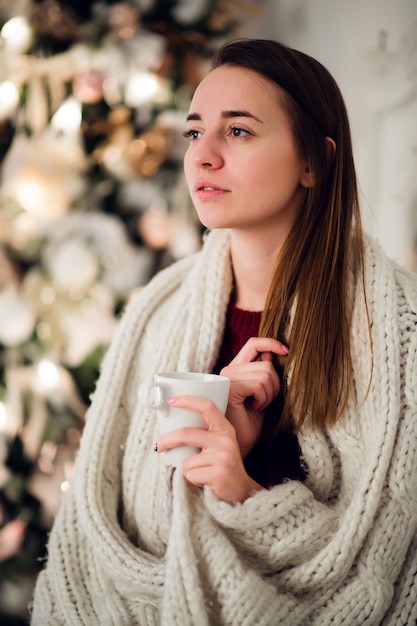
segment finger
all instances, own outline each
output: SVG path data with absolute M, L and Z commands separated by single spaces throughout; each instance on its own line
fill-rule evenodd
M 165 433 L 160 436 L 157 443 L 157 451 L 162 452 L 183 445 L 188 445 L 197 448 L 202 449 L 208 444 L 207 440 L 204 436 L 207 432 L 202 429 L 198 429 L 187 427 L 182 427 Z
M 227 457 L 212 453 L 202 453 L 199 455 L 195 455 L 186 459 L 182 463 L 182 470 L 187 481 L 199 487 L 209 486 L 215 495 L 221 500 L 234 504 L 238 502 L 242 502 L 254 492 L 261 488 L 251 479 L 250 479 L 243 467 L 241 458 Z
M 225 418 L 225 429 L 222 431 L 210 431 L 202 429 L 187 427 L 178 428 L 160 435 L 157 444 L 156 449 L 158 453 L 183 445 L 187 445 L 202 450 L 217 449 L 221 446 L 228 445 L 224 443 L 229 439 L 233 440 L 235 436 L 233 427 Z M 191 456 L 201 456 L 199 454 Z M 201 463 L 200 459 L 197 464 Z M 230 436 L 233 432 L 233 437 Z
M 289 350 L 287 346 L 275 339 L 270 338 L 253 337 L 249 339 L 229 365 L 233 365 L 245 363 L 253 361 L 258 358 L 260 354 L 267 353 L 273 353 L 282 356 L 288 355 Z
M 217 474 L 219 478 L 224 478 L 226 474 L 233 474 L 238 466 L 242 461 L 239 449 L 234 445 L 232 441 L 224 438 L 220 442 L 218 437 L 211 436 L 212 442 L 216 447 L 212 446 L 208 446 L 200 453 L 189 456 L 183 460 L 181 466 L 183 471 L 187 473 L 187 478 L 193 471 L 202 474 L 205 470 L 209 470 L 213 478 Z
M 207 426 L 207 430 L 214 431 L 223 430 L 228 421 L 212 400 L 201 396 L 191 395 L 183 395 L 179 396 L 168 398 L 168 403 L 171 407 L 188 409 L 195 412 L 200 413 Z
M 280 382 L 279 377 L 272 364 L 267 360 L 263 360 L 235 366 L 237 365 L 232 365 L 228 366 L 221 371 L 225 375 L 231 380 L 231 385 L 229 397 L 229 403 L 239 402 L 244 398 L 250 396 L 255 396 L 259 403 L 259 407 L 264 404 L 263 393 L 265 397 L 267 404 L 280 392 Z
M 261 360 L 240 364 L 231 364 L 223 368 L 224 375 L 228 377 L 232 383 L 239 382 L 244 380 L 253 381 L 258 379 L 262 381 L 270 379 L 278 380 L 278 374 L 274 367 L 273 363 L 267 358 Z M 265 355 L 270 353 L 262 353 Z
M 257 410 L 261 410 L 270 404 L 273 398 L 277 396 L 280 390 L 280 382 L 277 375 L 271 376 L 268 372 L 254 374 L 255 373 L 240 373 L 239 379 L 233 378 L 230 390 L 229 401 L 229 405 L 238 405 L 247 398 L 253 397 L 252 406 Z

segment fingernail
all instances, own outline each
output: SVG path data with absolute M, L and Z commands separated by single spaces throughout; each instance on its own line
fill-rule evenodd
M 286 345 L 282 344 L 281 343 L 282 347 L 282 348 L 285 354 L 288 354 L 289 353 L 289 349 Z
M 157 441 L 154 445 L 154 448 L 153 448 L 156 453 L 158 450 L 158 445 Z
M 167 404 L 172 405 L 176 403 L 177 398 L 175 397 L 169 397 L 167 400 Z

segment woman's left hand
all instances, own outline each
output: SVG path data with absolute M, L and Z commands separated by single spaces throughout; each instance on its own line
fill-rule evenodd
M 181 467 L 186 479 L 191 483 L 197 486 L 209 486 L 219 499 L 232 504 L 242 502 L 255 492 L 263 488 L 247 474 L 244 466 L 234 427 L 212 401 L 198 396 L 185 395 L 170 399 L 170 405 L 195 411 L 200 413 L 207 424 L 208 430 L 189 428 L 182 428 L 171 431 L 160 436 L 157 448 L 159 453 L 182 444 L 200 447 L 202 451 L 183 460 Z

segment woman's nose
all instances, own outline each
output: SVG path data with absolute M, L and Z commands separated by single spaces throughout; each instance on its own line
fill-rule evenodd
M 194 147 L 193 154 L 193 162 L 197 167 L 211 169 L 217 169 L 223 166 L 224 160 L 218 142 L 204 134 L 203 136 Z

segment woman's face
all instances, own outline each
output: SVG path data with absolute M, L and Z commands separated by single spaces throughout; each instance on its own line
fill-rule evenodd
M 305 188 L 312 184 L 306 161 L 299 153 L 293 135 L 288 115 L 281 104 L 282 92 L 274 85 L 256 73 L 242 68 L 225 65 L 212 70 L 203 80 L 197 88 L 191 104 L 187 124 L 187 134 L 190 144 L 185 156 L 184 168 L 188 186 L 200 220 L 208 228 L 250 229 L 270 233 L 278 228 L 286 235 L 291 228 L 305 196 Z

